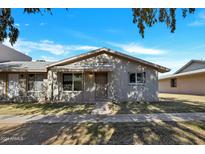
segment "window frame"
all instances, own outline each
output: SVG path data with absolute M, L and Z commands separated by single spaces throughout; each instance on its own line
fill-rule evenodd
M 146 72 L 145 71 L 143 72 L 129 72 L 128 75 L 129 75 L 128 78 L 128 84 L 131 85 L 142 85 L 146 83 Z M 131 74 L 135 74 L 135 83 L 131 83 L 130 80 L 130 76 Z M 138 82 L 138 76 L 137 78 L 138 74 L 142 74 L 142 79 L 143 81 L 142 82 Z
M 62 81 L 63 91 L 68 92 L 79 92 L 83 91 L 83 73 L 79 73 L 81 72 L 77 73 L 63 73 L 63 77 Z M 64 87 L 64 76 L 68 74 L 71 74 L 72 76 L 72 85 L 71 90 L 65 90 Z M 75 86 L 74 88 L 75 81 L 74 80 L 74 75 L 76 74 L 80 74 L 81 76 L 81 90 L 74 90 Z

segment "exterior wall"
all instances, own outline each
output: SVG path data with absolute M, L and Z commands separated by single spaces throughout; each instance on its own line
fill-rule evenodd
M 12 102 L 32 102 L 41 101 L 45 101 L 46 95 L 46 89 L 47 83 L 45 79 L 46 78 L 46 74 L 45 72 L 45 76 L 43 84 L 43 90 L 41 91 L 36 91 L 34 90 L 28 91 L 28 85 L 27 87 L 28 82 L 27 79 L 28 74 L 26 73 L 0 73 L 0 101 Z M 8 95 L 10 93 L 9 88 L 9 84 L 8 78 L 9 74 L 17 74 L 18 76 L 18 83 L 17 85 L 13 85 L 15 90 L 16 88 L 18 92 L 18 93 L 16 96 Z M 10 83 L 11 85 L 12 83 L 12 82 Z
M 192 71 L 205 68 L 205 64 L 203 61 L 202 63 L 198 62 L 194 62 L 179 72 L 177 73 L 180 73 Z
M 205 73 L 201 73 L 203 74 L 198 74 L 187 76 L 177 77 L 177 87 L 170 87 L 170 79 L 165 79 L 159 80 L 159 92 L 166 93 L 173 93 L 186 94 L 201 95 L 205 95 Z
M 89 65 L 94 65 L 102 63 L 105 64 L 109 64 L 113 67 L 113 71 L 108 73 L 108 99 L 119 101 L 157 101 L 158 99 L 157 93 L 158 89 L 158 80 L 157 76 L 158 76 L 157 72 L 151 68 L 146 67 L 141 65 L 137 63 L 131 62 L 126 59 L 119 58 L 106 54 L 102 54 L 95 57 L 89 58 L 85 60 L 71 64 L 72 66 L 76 66 L 84 64 Z M 67 92 L 63 91 L 62 84 L 62 73 L 57 73 L 57 80 L 53 81 L 54 86 L 53 92 L 54 96 L 53 97 L 55 101 L 61 101 L 76 102 L 83 101 L 87 102 L 95 100 L 95 78 L 94 73 L 92 77 L 89 74 L 89 72 L 85 72 L 83 75 L 84 80 L 83 85 L 83 91 L 79 92 L 71 92 L 73 91 Z M 128 77 L 129 72 L 137 73 L 138 72 L 146 72 L 146 84 L 140 84 L 130 85 L 129 82 L 129 75 Z M 48 82 L 52 82 L 52 78 L 50 78 Z M 50 70 L 48 74 L 52 74 L 52 71 Z M 51 87 L 47 89 L 52 89 Z M 69 66 L 71 65 L 66 65 Z
M 117 101 L 157 101 L 158 97 L 157 93 L 158 89 L 157 80 L 158 80 L 157 76 L 157 72 L 150 68 L 145 67 L 139 64 L 128 61 L 127 60 L 113 57 L 111 57 L 112 61 L 114 65 L 114 70 L 113 72 L 109 74 L 109 97 Z M 129 84 L 129 73 L 136 73 L 139 72 L 146 72 L 146 83 L 142 84 Z

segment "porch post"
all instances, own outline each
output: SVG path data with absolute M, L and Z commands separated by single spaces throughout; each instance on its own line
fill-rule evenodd
M 48 101 L 52 101 L 53 97 L 53 87 L 52 89 L 53 85 L 52 80 L 53 82 L 52 73 L 53 73 L 52 70 L 48 70 L 47 79 L 47 97 Z
M 58 101 L 59 99 L 59 91 L 58 78 L 58 72 L 54 71 L 53 72 L 53 76 L 52 74 L 53 80 L 53 101 Z

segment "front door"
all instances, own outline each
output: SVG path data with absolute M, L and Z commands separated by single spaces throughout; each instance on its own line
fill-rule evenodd
M 102 100 L 107 99 L 108 93 L 107 88 L 108 90 L 107 79 L 107 73 L 105 72 L 97 72 L 99 73 L 95 73 L 95 85 L 96 83 L 95 94 L 96 100 Z

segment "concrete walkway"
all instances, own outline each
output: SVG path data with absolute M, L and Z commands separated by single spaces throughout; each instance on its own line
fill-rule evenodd
M 108 115 L 58 115 L 60 116 L 52 115 L 21 115 L 17 116 L 9 115 L 0 115 L 0 123 L 26 123 L 30 122 L 39 123 L 76 123 L 91 122 L 96 123 L 100 122 L 105 123 L 126 122 L 149 122 L 156 121 L 154 122 L 161 121 L 194 121 L 205 120 L 205 112 L 201 113 L 168 113 L 148 114 L 128 114 Z
M 108 101 L 99 101 L 101 102 L 96 102 L 95 105 L 95 107 L 91 114 L 98 115 L 108 115 L 112 113 L 111 109 L 110 111 L 109 108 L 109 103 L 112 103 Z

